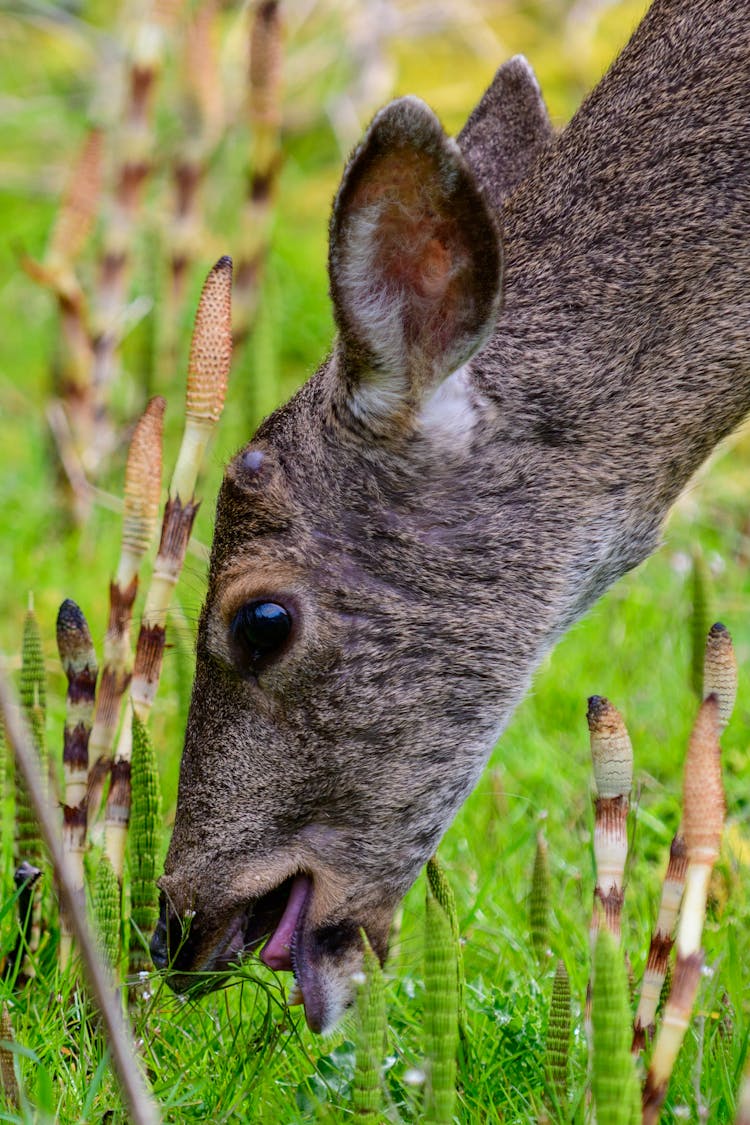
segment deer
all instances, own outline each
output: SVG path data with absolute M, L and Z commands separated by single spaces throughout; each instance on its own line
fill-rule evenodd
M 329 274 L 336 334 L 329 356 L 287 404 L 268 417 L 227 467 L 219 493 L 206 599 L 198 630 L 195 678 L 152 957 L 178 992 L 256 951 L 272 970 L 293 971 L 308 1025 L 320 1033 L 334 1026 L 350 1002 L 365 936 L 382 960 L 395 910 L 466 798 L 545 653 L 606 589 L 655 550 L 669 509 L 706 456 L 750 411 L 750 166 L 746 146 L 750 106 L 750 3 L 733 0 L 655 0 L 617 60 L 561 133 L 555 135 L 532 71 L 522 58 L 505 64 L 455 141 L 421 100 L 407 95 L 378 112 L 345 168 L 330 219 Z

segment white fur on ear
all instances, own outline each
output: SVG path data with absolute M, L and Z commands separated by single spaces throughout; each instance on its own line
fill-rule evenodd
M 439 442 L 449 442 L 459 448 L 468 444 L 481 412 L 482 402 L 480 393 L 471 384 L 469 365 L 463 365 L 442 382 L 423 404 L 419 414 L 419 425 L 424 435 Z

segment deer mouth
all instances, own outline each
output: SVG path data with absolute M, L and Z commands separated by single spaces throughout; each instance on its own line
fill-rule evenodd
M 303 926 L 312 891 L 312 881 L 308 876 L 300 874 L 289 878 L 259 899 L 251 901 L 232 920 L 219 947 L 210 959 L 210 969 L 225 970 L 262 946 L 259 959 L 274 971 L 292 971 L 294 951 L 298 933 Z

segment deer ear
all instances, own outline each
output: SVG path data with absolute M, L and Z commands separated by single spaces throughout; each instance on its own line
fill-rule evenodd
M 501 247 L 498 229 L 478 184 L 454 141 L 446 136 L 434 113 L 417 98 L 407 97 L 393 102 L 377 115 L 346 169 L 334 206 L 330 230 L 329 271 L 335 318 L 339 331 L 338 373 L 356 415 L 385 418 L 418 406 L 441 381 L 462 366 L 490 335 L 499 311 L 501 292 Z

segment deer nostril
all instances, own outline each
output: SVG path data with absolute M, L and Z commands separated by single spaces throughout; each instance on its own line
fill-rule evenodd
M 161 912 L 150 945 L 150 950 L 153 963 L 156 969 L 166 969 L 169 960 L 168 949 L 168 939 L 164 905 L 162 904 Z

